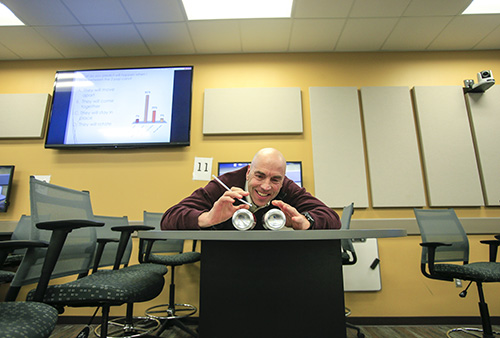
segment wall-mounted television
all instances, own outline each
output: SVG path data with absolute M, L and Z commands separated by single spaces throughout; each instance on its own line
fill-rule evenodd
M 15 167 L 12 165 L 0 165 L 0 212 L 6 212 L 10 203 L 10 196 L 12 185 L 13 176 Z
M 49 122 L 45 144 L 45 148 L 131 148 L 165 146 L 188 146 L 190 142 L 190 131 L 193 67 L 188 66 L 172 67 L 134 68 L 61 71 L 56 72 Z
M 287 163 L 285 176 L 292 180 L 298 185 L 302 187 L 302 161 L 288 161 Z M 218 162 L 218 174 L 219 176 L 225 173 L 233 171 L 241 168 L 250 164 L 250 162 Z

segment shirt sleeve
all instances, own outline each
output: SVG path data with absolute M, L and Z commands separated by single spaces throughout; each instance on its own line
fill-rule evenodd
M 304 188 L 300 187 L 295 183 L 286 178 L 282 189 L 284 193 L 283 201 L 288 204 L 296 208 L 299 213 L 308 212 L 315 221 L 313 227 L 309 229 L 340 229 L 341 224 L 339 215 L 332 209 L 317 198 L 312 195 Z

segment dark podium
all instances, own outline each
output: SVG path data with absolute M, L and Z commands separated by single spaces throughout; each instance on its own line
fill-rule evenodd
M 346 338 L 343 282 L 340 243 L 340 239 L 349 238 L 374 238 L 406 236 L 406 231 L 397 229 L 376 230 L 254 231 L 151 231 L 138 233 L 140 238 L 186 239 L 201 240 L 202 255 L 201 262 L 199 332 L 201 338 L 265 338 L 302 338 L 306 337 L 323 338 Z

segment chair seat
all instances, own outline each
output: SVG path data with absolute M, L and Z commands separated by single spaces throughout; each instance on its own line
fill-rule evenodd
M 149 273 L 148 278 L 144 278 L 148 270 L 137 268 L 135 266 L 116 270 L 102 270 L 80 279 L 60 285 L 50 285 L 47 289 L 43 301 L 47 304 L 77 306 L 94 306 L 98 303 L 110 303 L 118 305 L 125 303 L 131 303 L 147 301 L 157 297 L 161 292 L 164 286 L 163 275 L 158 273 Z M 32 299 L 35 289 L 28 293 L 27 300 Z
M 172 255 L 163 255 L 151 254 L 149 258 L 150 263 L 160 264 L 172 266 L 176 266 L 185 264 L 192 263 L 199 261 L 201 257 L 201 253 L 197 252 L 185 252 L 181 253 Z
M 160 275 L 164 275 L 168 272 L 168 268 L 166 267 L 167 266 L 150 263 L 143 263 L 141 264 L 133 265 L 126 268 L 132 270 L 136 269 L 142 271 L 142 272 L 147 274 L 151 273 L 155 273 Z
M 35 302 L 4 302 L 0 304 L 0 324 L 2 337 L 17 338 L 25 337 L 36 338 L 40 338 L 49 337 L 55 327 L 58 317 L 58 313 L 56 309 L 46 304 Z
M 494 262 L 476 262 L 464 265 L 452 264 L 435 264 L 434 269 L 436 273 L 445 277 L 455 278 L 465 280 L 483 282 L 500 282 L 500 263 Z

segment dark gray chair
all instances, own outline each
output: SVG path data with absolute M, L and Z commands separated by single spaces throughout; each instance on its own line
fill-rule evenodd
M 56 309 L 44 303 L 16 301 L 10 302 L 0 302 L 0 337 L 17 338 L 23 338 L 27 337 L 34 338 L 45 338 L 50 336 L 56 325 L 58 317 L 58 313 Z M 0 242 L 0 267 L 10 253 L 16 250 L 24 250 L 24 253 L 28 247 L 47 247 L 47 243 L 31 241 L 11 240 Z
M 176 303 L 175 296 L 175 268 L 182 265 L 198 262 L 201 258 L 201 254 L 195 251 L 196 242 L 194 242 L 192 251 L 184 252 L 184 240 L 150 240 L 147 244 L 142 246 L 140 254 L 140 261 L 167 266 L 170 273 L 169 300 L 168 304 L 154 306 L 146 310 L 146 315 L 159 319 L 164 321 L 161 327 L 156 334 L 160 335 L 163 331 L 171 326 L 176 326 L 188 333 L 193 337 L 197 337 L 197 333 L 192 330 L 181 321 L 197 312 L 197 308 L 190 304 Z M 163 213 L 159 213 L 144 211 L 143 217 L 144 225 L 156 227 L 154 228 L 160 231 L 160 223 Z
M 78 191 L 42 182 L 30 177 L 30 188 L 31 219 L 33 224 L 33 240 L 40 240 L 49 242 L 48 248 L 35 248 L 26 252 L 7 293 L 6 300 L 11 301 L 16 299 L 21 286 L 34 283 L 38 283 L 36 289 L 29 292 L 26 299 L 45 303 L 56 307 L 61 314 L 66 306 L 77 307 L 98 307 L 102 308 L 101 336 L 107 337 L 110 306 L 148 301 L 160 295 L 164 285 L 163 275 L 159 273 L 144 274 L 143 268 L 128 267 L 116 270 L 102 270 L 66 283 L 49 285 L 49 281 L 64 276 L 79 276 L 88 272 L 94 259 L 97 240 L 95 228 L 105 224 L 93 221 L 93 215 L 88 192 Z
M 342 265 L 353 265 L 357 263 L 357 257 L 356 252 L 351 239 L 341 239 L 341 247 Z M 341 229 L 349 229 L 350 227 L 351 218 L 354 212 L 354 203 L 352 203 L 344 207 L 341 217 Z M 346 327 L 356 330 L 358 338 L 363 338 L 366 336 L 362 333 L 360 328 L 346 321 Z M 347 318 L 351 313 L 351 310 L 346 307 L 345 314 Z
M 482 325 L 482 330 L 477 329 L 459 328 L 453 331 L 482 331 L 482 338 L 494 338 L 488 307 L 483 293 L 483 283 L 494 282 L 500 282 L 500 263 L 496 262 L 497 251 L 500 244 L 499 240 L 480 241 L 489 245 L 490 261 L 469 263 L 469 243 L 468 238 L 458 218 L 453 209 L 439 210 L 430 210 L 414 209 L 415 214 L 422 240 L 421 271 L 425 277 L 438 280 L 452 282 L 456 279 L 469 281 L 467 288 L 459 294 L 464 298 L 467 294 L 467 290 L 472 283 L 476 283 L 479 297 L 479 307 Z
M 154 228 L 140 225 L 130 226 L 127 216 L 118 217 L 114 216 L 110 216 L 94 215 L 94 221 L 103 222 L 105 226 L 96 228 L 97 232 L 97 247 L 92 272 L 94 273 L 103 268 L 113 267 L 113 269 L 118 269 L 121 267 L 128 267 L 132 249 L 132 241 L 131 234 L 135 231 L 142 231 L 151 230 Z M 114 318 L 108 322 L 108 338 L 116 337 L 127 338 L 138 337 L 151 334 L 159 327 L 160 323 L 157 319 L 146 316 L 133 316 L 133 303 L 128 303 L 125 317 Z M 143 270 L 144 275 L 155 273 L 163 275 L 167 273 L 167 268 L 156 264 L 145 264 L 141 265 L 133 265 L 134 269 Z M 101 336 L 101 326 L 99 325 L 94 329 L 94 333 L 99 337 Z

